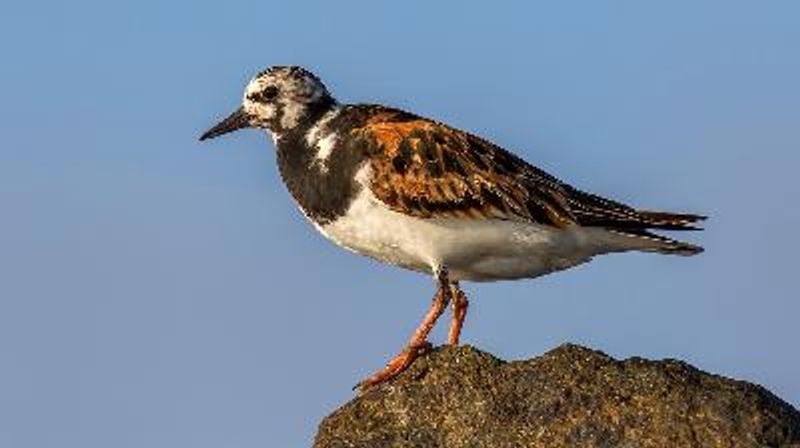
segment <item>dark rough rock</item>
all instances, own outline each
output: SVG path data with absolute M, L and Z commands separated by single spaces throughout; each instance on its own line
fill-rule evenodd
M 760 386 L 705 373 L 683 362 L 673 360 L 651 361 L 638 358 L 618 361 L 600 352 L 568 344 L 528 361 L 506 362 L 470 347 L 443 347 L 416 361 L 411 368 L 394 381 L 374 388 L 354 399 L 322 421 L 314 448 L 465 447 L 752 447 L 800 447 L 800 413 Z

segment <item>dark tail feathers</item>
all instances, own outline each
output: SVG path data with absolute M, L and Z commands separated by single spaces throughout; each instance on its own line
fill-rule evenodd
M 637 214 L 642 218 L 643 223 L 646 227 L 654 229 L 671 230 L 702 230 L 702 228 L 695 225 L 707 219 L 706 216 L 691 214 L 682 214 L 674 213 L 637 210 Z
M 644 245 L 641 250 L 670 254 L 689 256 L 698 254 L 704 251 L 702 247 L 670 238 L 650 232 L 649 229 L 668 230 L 703 230 L 696 225 L 708 217 L 694 214 L 682 214 L 662 212 L 644 211 L 637 210 L 637 214 L 641 217 L 641 228 L 619 228 L 609 229 L 613 232 L 634 238 Z

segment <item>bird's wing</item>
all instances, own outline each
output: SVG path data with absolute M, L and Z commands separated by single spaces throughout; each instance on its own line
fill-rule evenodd
M 367 120 L 363 126 L 354 130 L 352 135 L 368 143 L 372 172 L 371 189 L 376 198 L 395 211 L 423 218 L 456 217 L 460 218 L 520 220 L 561 227 L 578 222 L 569 203 L 568 191 L 562 183 L 507 151 L 483 139 L 436 122 L 391 109 L 386 109 L 376 113 Z
M 581 191 L 565 183 L 498 146 L 477 136 L 455 129 L 443 124 L 394 109 L 379 108 L 359 127 L 352 131 L 353 136 L 367 144 L 372 172 L 371 189 L 374 196 L 395 211 L 423 218 L 457 218 L 518 220 L 559 227 L 574 225 L 600 227 L 643 235 L 645 229 L 693 230 L 693 224 L 706 218 L 698 215 L 642 211 L 621 203 Z

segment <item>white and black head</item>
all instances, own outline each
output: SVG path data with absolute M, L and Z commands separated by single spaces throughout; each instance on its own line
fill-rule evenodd
M 277 135 L 293 130 L 302 124 L 319 117 L 337 103 L 318 77 L 306 69 L 296 66 L 274 66 L 256 75 L 246 86 L 242 106 L 225 119 L 202 135 L 200 141 L 209 139 L 244 128 L 259 128 L 268 130 Z

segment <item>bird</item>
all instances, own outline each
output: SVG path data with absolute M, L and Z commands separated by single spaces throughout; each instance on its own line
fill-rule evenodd
M 336 100 L 319 77 L 301 66 L 272 66 L 256 74 L 245 86 L 241 107 L 199 136 L 201 142 L 245 128 L 265 129 L 273 139 L 280 176 L 303 215 L 320 233 L 340 247 L 378 261 L 432 276 L 437 287 L 429 309 L 401 352 L 380 369 L 358 383 L 355 388 L 363 391 L 394 378 L 433 347 L 427 338 L 440 316 L 451 306 L 452 318 L 446 341 L 457 346 L 470 302 L 461 287 L 461 281 L 487 282 L 535 278 L 586 263 L 598 255 L 632 251 L 689 256 L 701 253 L 704 248 L 657 234 L 653 230 L 702 230 L 697 224 L 706 219 L 705 215 L 644 210 L 577 189 L 489 140 L 438 121 L 397 108 L 376 104 L 343 104 Z

